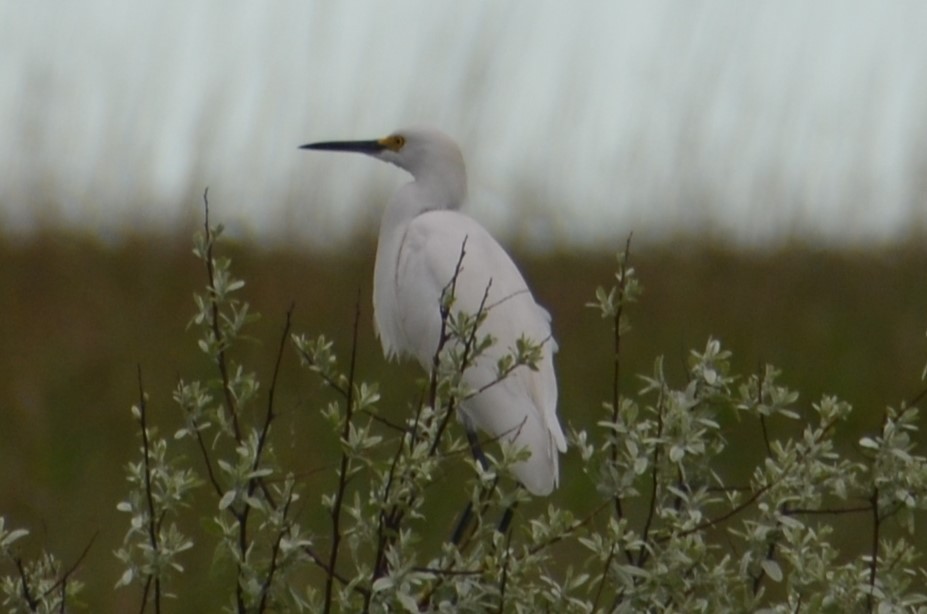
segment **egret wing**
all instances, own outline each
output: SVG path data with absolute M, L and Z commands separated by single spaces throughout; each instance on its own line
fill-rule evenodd
M 532 492 L 545 493 L 553 489 L 557 479 L 557 450 L 565 451 L 566 443 L 556 415 L 557 391 L 552 355 L 557 349 L 551 335 L 549 314 L 535 302 L 521 274 L 509 256 L 487 231 L 469 217 L 456 211 L 439 210 L 418 215 L 408 226 L 399 251 L 397 271 L 397 300 L 407 348 L 426 369 L 430 369 L 441 331 L 440 301 L 442 293 L 456 277 L 454 310 L 474 314 L 483 308 L 487 314 L 479 334 L 490 334 L 495 344 L 466 371 L 464 378 L 472 391 L 482 391 L 464 404 L 464 415 L 471 423 L 495 437 L 505 438 L 530 449 L 532 458 L 515 466 L 516 474 Z M 515 348 L 518 339 L 523 336 L 543 345 L 543 352 L 536 371 L 521 366 L 500 381 L 496 368 L 498 359 Z

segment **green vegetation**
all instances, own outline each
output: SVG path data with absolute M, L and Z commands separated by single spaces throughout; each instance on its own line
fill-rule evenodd
M 139 403 L 140 368 L 147 418 L 173 446 L 172 434 L 188 423 L 172 396 L 179 381 L 215 381 L 215 367 L 196 346 L 203 332 L 188 320 L 197 310 L 190 296 L 204 286 L 206 273 L 185 242 L 150 244 L 141 238 L 114 248 L 63 236 L 43 236 L 27 244 L 0 247 L 0 446 L 0 510 L 8 529 L 29 528 L 30 537 L 16 541 L 25 558 L 36 558 L 43 548 L 55 553 L 65 570 L 80 560 L 74 576 L 85 585 L 79 597 L 93 611 L 137 610 L 141 593 L 128 589 L 112 590 L 126 566 L 112 554 L 122 546 L 129 520 L 115 505 L 126 500 L 125 464 L 139 461 L 138 419 L 127 408 Z M 855 407 L 834 446 L 860 463 L 885 422 L 885 407 L 916 397 L 924 384 L 919 377 L 927 355 L 923 334 L 927 321 L 926 252 L 911 248 L 865 253 L 823 253 L 799 247 L 774 253 L 735 253 L 692 244 L 682 247 L 635 247 L 633 262 L 646 293 L 640 302 L 625 307 L 634 329 L 622 339 L 619 389 L 634 397 L 642 389 L 684 388 L 692 369 L 712 362 L 731 363 L 718 372 L 745 374 L 734 382 L 717 381 L 733 399 L 741 385 L 773 384 L 767 362 L 783 368 L 774 384 L 802 392 L 793 406 L 808 421 L 844 413 L 843 406 L 818 403 L 824 394 L 835 394 Z M 403 423 L 420 401 L 425 383 L 416 364 L 386 364 L 372 332 L 369 295 L 373 256 L 369 248 L 340 255 L 261 250 L 247 245 L 221 249 L 234 260 L 235 277 L 248 281 L 238 293 L 262 318 L 243 329 L 247 339 L 235 344 L 235 362 L 249 366 L 266 389 L 276 371 L 278 345 L 292 304 L 291 331 L 330 337 L 344 364 L 353 350 L 356 307 L 361 311 L 356 330 L 356 381 L 379 382 L 380 416 L 393 423 Z M 612 400 L 613 342 L 609 322 L 588 306 L 596 287 L 612 285 L 616 263 L 611 255 L 558 254 L 518 259 L 540 302 L 550 307 L 559 344 L 560 412 L 565 424 L 601 438 L 602 403 Z M 295 349 L 286 345 L 275 389 L 275 462 L 291 470 L 302 494 L 292 511 L 307 533 L 329 534 L 321 497 L 335 491 L 340 450 L 329 422 L 318 412 L 337 397 L 301 366 Z M 227 603 L 230 562 L 222 559 L 212 572 L 213 547 L 187 549 L 179 536 L 175 545 L 186 573 L 175 574 L 167 589 L 184 597 L 165 606 L 168 611 L 212 611 Z M 738 420 L 729 413 L 715 417 L 729 445 L 722 460 L 726 481 L 743 485 L 767 453 L 764 443 L 801 433 L 801 423 L 770 417 L 766 438 L 753 419 Z M 562 466 L 562 488 L 550 499 L 555 505 L 580 512 L 592 510 L 600 499 L 576 444 Z M 464 499 L 467 464 L 447 470 L 461 477 L 435 489 L 439 506 L 428 515 L 441 520 L 425 528 L 425 542 L 446 539 Z M 856 518 L 834 538 L 850 548 L 862 549 L 869 534 L 866 518 Z M 192 507 L 211 519 L 218 505 L 208 487 L 193 490 Z M 517 526 L 545 510 L 546 501 L 518 507 Z M 647 506 L 639 504 L 625 511 L 638 532 L 646 520 Z M 181 514 L 177 534 L 201 535 L 205 528 Z M 574 543 L 557 554 L 579 562 L 588 554 Z M 203 479 L 196 447 L 188 445 L 182 450 Z M 775 577 L 778 567 L 768 563 L 750 573 Z M 305 570 L 307 580 L 323 587 L 325 575 Z M 712 337 L 734 353 L 730 358 L 705 341 Z M 662 354 L 664 380 L 654 374 L 654 360 Z M 885 535 L 902 534 L 897 522 L 886 522 Z M 906 425 L 912 414 L 901 412 L 894 419 Z M 701 348 L 693 365 L 690 348 Z M 214 544 L 223 537 L 212 528 Z

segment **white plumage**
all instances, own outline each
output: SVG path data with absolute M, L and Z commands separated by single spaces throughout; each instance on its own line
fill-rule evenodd
M 566 451 L 566 441 L 557 417 L 557 386 L 552 357 L 557 348 L 551 334 L 549 314 L 535 302 L 520 272 L 503 248 L 474 220 L 458 210 L 468 194 L 465 167 L 458 145 L 445 134 L 430 128 L 417 127 L 398 131 L 387 137 L 374 141 L 326 142 L 302 146 L 309 149 L 361 152 L 396 165 L 411 173 L 413 180 L 399 188 L 385 209 L 380 228 L 374 278 L 374 316 L 378 333 L 387 357 L 407 355 L 416 358 L 425 370 L 430 370 L 440 337 L 441 321 L 440 304 L 442 292 L 454 276 L 464 243 L 466 252 L 456 282 L 454 310 L 476 315 L 488 289 L 486 318 L 479 333 L 492 335 L 496 343 L 464 373 L 464 380 L 474 392 L 497 379 L 496 364 L 500 357 L 512 351 L 521 335 L 544 345 L 537 371 L 518 366 L 510 375 L 467 400 L 461 408 L 466 428 L 476 427 L 494 437 L 504 438 L 531 451 L 530 457 L 512 467 L 517 478 L 532 494 L 547 495 L 558 485 L 558 453 Z

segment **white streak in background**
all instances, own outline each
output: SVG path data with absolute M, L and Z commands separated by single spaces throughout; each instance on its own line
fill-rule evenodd
M 644 239 L 683 233 L 719 237 L 745 246 L 790 238 L 832 243 L 901 240 L 927 227 L 927 4 L 918 2 L 618 2 L 610 3 L 518 2 L 278 2 L 267 4 L 222 1 L 88 2 L 7 2 L 0 5 L 0 219 L 5 234 L 25 234 L 43 224 L 64 225 L 115 238 L 125 231 L 165 230 L 199 216 L 203 187 L 209 186 L 216 217 L 240 233 L 262 240 L 298 241 L 305 245 L 336 245 L 362 228 L 372 231 L 399 172 L 358 157 L 313 154 L 295 149 L 305 141 L 378 137 L 405 123 L 434 123 L 460 139 L 469 162 L 474 214 L 497 232 L 536 246 L 617 243 L 630 229 Z

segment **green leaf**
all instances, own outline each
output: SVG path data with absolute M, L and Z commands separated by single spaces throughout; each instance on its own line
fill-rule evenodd
M 772 559 L 766 559 L 761 562 L 761 567 L 766 574 L 772 581 L 777 583 L 782 581 L 783 577 L 783 573 L 778 562 Z

